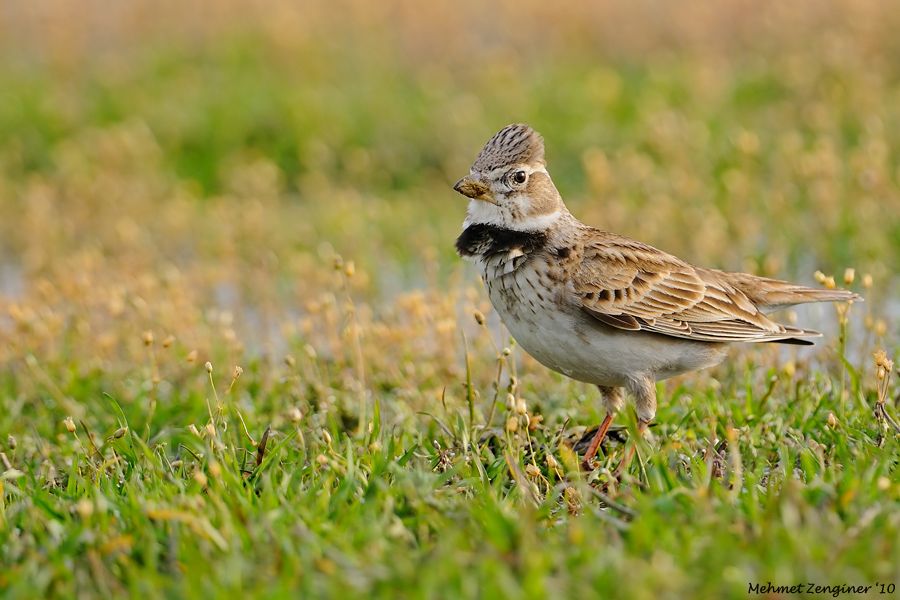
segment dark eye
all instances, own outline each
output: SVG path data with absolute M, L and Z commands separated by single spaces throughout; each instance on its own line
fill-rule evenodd
M 515 183 L 520 184 L 524 183 L 527 179 L 527 175 L 525 171 L 520 170 L 513 173 L 512 179 Z

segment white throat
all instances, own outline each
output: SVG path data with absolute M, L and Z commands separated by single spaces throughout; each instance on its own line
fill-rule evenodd
M 508 208 L 477 200 L 470 200 L 466 218 L 463 224 L 463 229 L 475 224 L 490 225 L 516 231 L 540 231 L 551 227 L 562 215 L 562 211 L 558 209 L 550 213 L 531 216 L 514 218 Z

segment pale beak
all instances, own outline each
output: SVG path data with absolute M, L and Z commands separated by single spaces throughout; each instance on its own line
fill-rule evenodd
M 458 181 L 453 187 L 454 190 L 463 195 L 470 198 L 487 202 L 497 205 L 498 204 L 493 195 L 489 187 L 483 182 L 471 176 L 465 176 Z

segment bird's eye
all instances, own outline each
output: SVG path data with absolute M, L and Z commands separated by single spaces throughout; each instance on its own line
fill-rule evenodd
M 515 183 L 520 184 L 524 183 L 527 179 L 527 175 L 525 171 L 520 170 L 513 173 L 512 179 Z

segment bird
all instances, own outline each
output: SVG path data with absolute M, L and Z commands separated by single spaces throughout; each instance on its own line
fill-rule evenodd
M 517 344 L 544 366 L 573 379 L 597 386 L 606 414 L 584 454 L 582 468 L 592 471 L 594 458 L 617 413 L 624 408 L 626 395 L 633 397 L 639 438 L 655 418 L 657 408 L 656 381 L 719 364 L 725 357 L 728 344 L 773 342 L 806 345 L 822 333 L 777 322 L 766 314 L 773 310 L 809 302 L 851 302 L 863 299 L 849 290 L 813 288 L 763 276 L 698 267 L 645 243 L 584 224 L 569 212 L 547 169 L 543 137 L 526 123 L 506 125 L 485 143 L 468 172 L 452 188 L 469 199 L 462 231 L 455 244 L 458 255 L 476 264 L 493 307 Z M 616 471 L 617 477 L 631 463 L 635 448 L 632 444 Z

